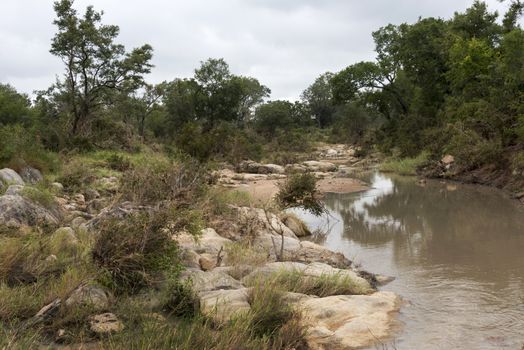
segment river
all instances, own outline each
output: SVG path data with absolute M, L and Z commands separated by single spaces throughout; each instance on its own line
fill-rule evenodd
M 430 181 L 420 185 L 415 178 L 393 176 L 376 173 L 367 178 L 372 188 L 364 192 L 349 194 L 327 194 L 325 200 L 331 216 L 319 218 L 303 213 L 298 213 L 310 226 L 327 232 L 316 240 L 332 250 L 341 252 L 365 270 L 395 277 L 393 282 L 381 288 L 399 294 L 406 302 L 398 316 L 404 327 L 386 348 L 402 350 L 439 349 L 521 349 L 524 344 L 524 211 L 520 205 L 497 190 L 476 186 Z

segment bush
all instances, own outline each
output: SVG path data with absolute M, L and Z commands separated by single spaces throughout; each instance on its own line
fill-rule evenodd
M 58 170 L 60 165 L 57 155 L 44 149 L 39 140 L 39 136 L 20 126 L 17 125 L 13 126 L 6 126 L 0 127 L 0 168 L 4 167 L 8 167 L 13 169 L 19 171 L 26 166 L 30 166 L 38 169 L 44 172 L 52 172 Z
M 124 220 L 107 220 L 101 223 L 98 235 L 94 244 L 92 255 L 94 263 L 104 271 L 102 282 L 112 289 L 117 293 L 134 293 L 144 287 L 151 286 L 165 273 L 175 273 L 179 270 L 178 250 L 175 242 L 172 238 L 172 231 L 167 229 L 173 212 L 166 209 L 155 213 L 144 212 L 134 214 Z
M 66 191 L 72 193 L 77 192 L 87 187 L 94 182 L 95 178 L 96 178 L 93 170 L 82 161 L 80 160 L 73 160 L 65 165 L 61 173 L 56 180 L 61 183 Z
M 193 292 L 190 280 L 184 282 L 177 280 L 173 280 L 167 287 L 168 292 L 166 297 L 166 301 L 164 305 L 164 310 L 168 312 L 171 315 L 184 318 L 190 318 L 196 316 L 197 305 L 197 301 Z
M 120 192 L 125 200 L 143 204 L 155 204 L 160 201 L 173 200 L 186 203 L 194 203 L 199 194 L 203 192 L 207 179 L 207 169 L 200 164 L 194 161 L 189 161 L 184 163 L 174 164 L 168 161 L 159 161 L 136 166 L 126 173 L 121 182 Z
M 129 170 L 131 167 L 131 163 L 128 157 L 121 155 L 114 153 L 116 154 L 111 154 L 107 159 L 107 165 L 110 169 L 122 172 Z
M 296 208 L 299 207 L 311 212 L 315 215 L 322 215 L 326 210 L 319 197 L 319 194 L 316 188 L 316 179 L 314 175 L 310 173 L 305 173 L 303 174 L 296 174 L 292 175 L 283 183 L 279 185 L 279 190 L 276 196 L 277 202 L 282 209 Z

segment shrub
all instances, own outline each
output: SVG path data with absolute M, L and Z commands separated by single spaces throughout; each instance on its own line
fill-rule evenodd
M 144 204 L 154 204 L 160 201 L 173 200 L 177 200 L 181 202 L 194 203 L 195 199 L 204 189 L 207 178 L 207 170 L 201 165 L 194 161 L 189 161 L 184 163 L 174 164 L 163 161 L 161 162 L 154 162 L 150 164 L 138 165 L 134 167 L 123 177 L 120 189 L 123 199 Z
M 173 280 L 168 285 L 166 299 L 164 306 L 164 310 L 170 314 L 178 317 L 189 318 L 196 316 L 196 303 L 197 303 L 190 280 L 185 281 Z
M 60 164 L 57 155 L 44 149 L 39 140 L 38 135 L 18 125 L 13 126 L 4 126 L 0 127 L 0 167 L 8 167 L 13 169 L 19 171 L 26 166 L 31 166 L 45 172 L 59 170 Z
M 50 190 L 43 186 L 32 187 L 30 186 L 24 186 L 21 192 L 21 195 L 36 203 L 37 203 L 46 208 L 51 210 L 56 209 L 57 205 L 53 194 Z
M 172 213 L 168 209 L 153 213 L 147 212 L 134 214 L 122 221 L 108 220 L 101 223 L 99 232 L 93 247 L 92 256 L 94 262 L 104 273 L 101 281 L 117 293 L 134 293 L 144 287 L 153 285 L 165 273 L 171 274 L 176 273 L 179 267 L 178 256 L 178 250 L 175 242 L 172 238 L 172 232 L 167 229 Z
M 131 168 L 131 163 L 128 157 L 114 153 L 107 157 L 107 165 L 110 169 L 122 172 L 126 171 Z
M 87 187 L 94 182 L 96 177 L 93 171 L 90 167 L 80 160 L 73 160 L 65 165 L 61 173 L 56 180 L 61 183 L 66 191 L 72 193 L 77 192 Z
M 279 185 L 279 190 L 276 196 L 277 202 L 281 208 L 286 209 L 299 207 L 311 212 L 315 215 L 320 215 L 325 212 L 325 208 L 319 197 L 319 194 L 316 187 L 316 179 L 314 175 L 310 173 L 306 173 L 302 174 L 296 174 L 292 175 L 283 183 Z

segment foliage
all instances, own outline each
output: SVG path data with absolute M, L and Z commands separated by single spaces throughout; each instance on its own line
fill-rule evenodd
M 380 166 L 380 170 L 384 172 L 391 172 L 396 173 L 402 175 L 417 175 L 419 169 L 428 163 L 428 154 L 422 151 L 418 156 L 414 158 L 410 158 L 392 159 L 387 161 Z
M 83 17 L 79 17 L 73 6 L 73 0 L 61 0 L 54 3 L 54 7 L 57 17 L 54 22 L 58 30 L 53 39 L 50 52 L 54 55 L 61 58 L 65 65 L 66 70 L 63 81 L 58 81 L 54 89 L 54 98 L 60 101 L 72 116 L 71 125 L 71 134 L 76 135 L 79 131 L 99 109 L 102 101 L 113 92 L 129 86 L 138 87 L 143 83 L 143 75 L 150 72 L 152 66 L 149 62 L 152 57 L 152 46 L 145 45 L 126 54 L 124 46 L 113 42 L 119 34 L 118 26 L 101 24 L 102 13 L 94 10 L 92 6 L 88 6 Z
M 323 204 L 319 198 L 319 194 L 316 188 L 316 179 L 314 174 L 308 173 L 303 174 L 294 174 L 289 176 L 284 183 L 279 185 L 279 191 L 276 196 L 277 202 L 281 208 L 286 209 L 299 207 L 311 212 L 315 215 L 320 215 L 326 211 Z
M 162 277 L 160 272 L 175 273 L 178 269 L 178 249 L 171 236 L 173 232 L 167 228 L 173 214 L 168 208 L 157 212 L 150 212 L 136 213 L 121 221 L 108 219 L 102 222 L 99 228 L 99 232 L 93 247 L 92 256 L 94 262 L 103 272 L 101 281 L 117 293 L 135 293 L 144 287 L 151 286 Z

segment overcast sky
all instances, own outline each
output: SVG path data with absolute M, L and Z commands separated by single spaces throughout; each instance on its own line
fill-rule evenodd
M 320 74 L 327 71 L 337 71 L 354 62 L 372 59 L 374 55 L 371 32 L 389 23 L 415 22 L 419 16 L 450 17 L 456 11 L 464 11 L 474 0 L 235 0 L 76 0 L 75 7 L 82 13 L 87 5 L 94 5 L 95 9 L 105 11 L 103 23 L 119 25 L 121 30 L 119 40 L 129 49 L 149 42 L 154 48 L 154 68 L 147 80 L 155 82 L 190 76 L 202 60 L 222 57 L 230 64 L 232 73 L 256 77 L 272 90 L 272 99 L 297 99 L 302 91 Z M 52 0 L 0 0 L 0 82 L 7 83 L 26 93 L 47 88 L 63 70 L 60 60 L 49 53 L 50 41 L 54 34 Z M 487 0 L 492 9 L 504 9 L 503 5 L 494 0 Z

